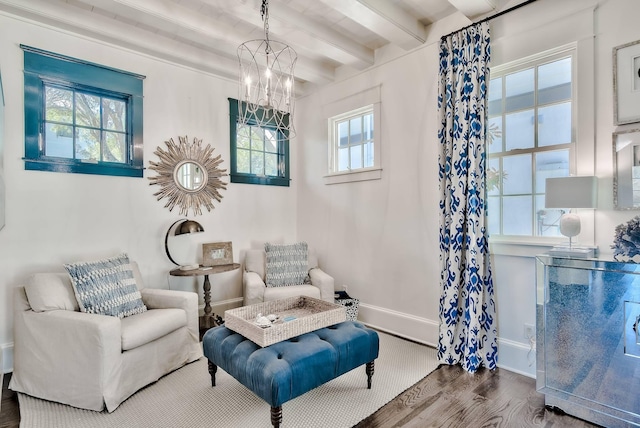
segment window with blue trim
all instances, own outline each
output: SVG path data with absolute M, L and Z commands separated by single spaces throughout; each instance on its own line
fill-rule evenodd
M 237 183 L 288 186 L 290 182 L 289 171 L 289 145 L 288 134 L 275 126 L 259 126 L 249 118 L 248 122 L 243 124 L 238 121 L 239 112 L 237 100 L 229 98 L 230 120 L 230 151 L 231 165 L 230 182 Z
M 22 45 L 24 56 L 25 125 L 25 169 L 61 172 L 138 177 L 143 177 L 143 101 L 142 76 Z

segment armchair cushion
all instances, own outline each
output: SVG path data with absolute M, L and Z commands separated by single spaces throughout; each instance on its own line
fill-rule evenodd
M 25 291 L 27 295 L 30 306 L 36 312 L 41 312 L 55 310 L 59 310 L 80 311 L 77 303 L 69 276 L 63 273 L 36 273 L 30 277 L 25 287 Z
M 131 350 L 162 337 L 186 325 L 187 325 L 187 315 L 185 311 L 181 309 L 174 308 L 172 309 L 157 309 L 149 310 L 135 316 L 126 317 L 121 320 L 121 329 L 122 351 Z
M 80 262 L 63 265 L 69 273 L 78 304 L 82 312 L 89 313 L 115 316 L 120 318 L 145 312 L 147 309 L 143 302 L 135 280 L 129 259 L 126 253 L 112 258 L 88 262 Z
M 308 272 L 308 247 L 306 242 L 286 245 L 278 244 L 265 243 L 266 263 L 266 283 L 267 287 L 279 287 L 293 285 L 300 285 L 305 283 L 309 283 Z

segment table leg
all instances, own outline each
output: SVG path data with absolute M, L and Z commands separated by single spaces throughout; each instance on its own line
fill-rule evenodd
M 212 310 L 211 303 L 211 284 L 209 279 L 209 275 L 204 275 L 204 281 L 203 285 L 204 293 L 204 303 L 205 301 L 204 314 L 200 320 L 200 328 L 204 329 L 208 329 L 216 326 L 222 324 L 223 321 L 221 317 L 214 314 Z

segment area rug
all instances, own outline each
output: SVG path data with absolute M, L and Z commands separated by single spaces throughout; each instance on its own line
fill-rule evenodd
M 136 428 L 157 427 L 186 428 L 210 427 L 223 428 L 239 427 L 270 428 L 270 406 L 222 370 L 218 370 L 215 387 L 211 387 L 207 366 L 207 360 L 203 358 L 163 377 L 157 382 L 139 391 L 124 402 L 113 413 L 88 411 L 19 394 L 21 428 Z M 380 356 L 376 361 L 372 389 L 367 390 L 364 365 L 297 398 L 283 404 L 283 427 L 333 427 L 351 427 L 373 413 L 438 367 L 435 349 L 380 332 Z

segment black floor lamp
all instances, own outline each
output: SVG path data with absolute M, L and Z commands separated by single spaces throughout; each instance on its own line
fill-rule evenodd
M 169 250 L 168 245 L 168 239 L 172 229 L 176 224 L 180 223 L 175 229 L 174 235 L 176 236 L 186 234 L 204 232 L 204 228 L 197 222 L 192 220 L 184 219 L 180 219 L 172 224 L 167 231 L 165 238 L 165 247 L 166 253 L 171 262 L 179 266 L 180 264 L 175 261 L 172 257 Z

